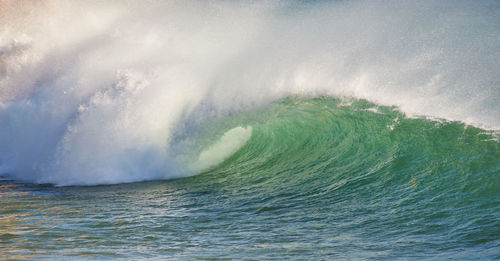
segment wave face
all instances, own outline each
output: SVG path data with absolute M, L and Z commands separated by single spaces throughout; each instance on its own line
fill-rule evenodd
M 297 192 L 311 193 L 318 196 L 338 190 L 357 195 L 367 193 L 378 197 L 386 193 L 405 194 L 421 193 L 424 201 L 445 194 L 449 195 L 456 194 L 461 201 L 476 197 L 495 199 L 500 191 L 500 146 L 497 133 L 473 127 L 457 122 L 435 121 L 407 118 L 393 107 L 383 107 L 362 100 L 322 98 L 308 99 L 290 97 L 273 104 L 270 108 L 249 115 L 232 117 L 233 124 L 252 123 L 252 136 L 237 152 L 220 164 L 205 171 L 203 179 L 223 179 L 227 182 L 259 183 L 265 179 L 265 185 L 259 184 L 260 188 L 270 186 L 274 188 L 272 193 Z M 458 198 L 448 198 L 450 205 Z
M 449 164 L 459 164 L 452 168 L 467 179 L 478 169 L 485 168 L 481 181 L 491 172 L 498 173 L 498 165 L 479 149 L 484 148 L 498 159 L 498 140 L 492 132 L 478 130 L 470 125 L 490 130 L 500 130 L 500 47 L 498 35 L 500 20 L 500 4 L 495 1 L 449 1 L 417 3 L 410 1 L 271 2 L 183 1 L 150 2 L 134 1 L 92 1 L 78 2 L 61 0 L 30 3 L 7 1 L 0 2 L 0 172 L 18 180 L 61 185 L 91 185 L 171 178 L 196 174 L 218 166 L 233 169 L 257 166 L 260 161 L 269 172 L 289 170 L 303 171 L 304 180 L 316 170 L 344 164 L 345 170 L 368 174 L 403 164 L 407 172 L 448 171 Z M 253 115 L 256 110 L 284 106 L 283 97 L 298 97 L 301 105 L 289 108 L 294 117 L 258 123 L 245 116 L 248 121 L 234 125 L 232 115 Z M 357 105 L 349 108 L 350 114 L 339 109 L 322 111 L 317 109 L 339 101 L 350 96 L 354 102 L 393 106 L 401 113 L 393 123 L 395 112 L 358 118 Z M 415 116 L 425 116 L 463 123 L 438 123 L 421 119 L 409 120 Z M 422 131 L 418 133 L 398 131 L 398 125 Z M 420 164 L 406 165 L 397 160 L 406 157 Z M 314 113 L 308 114 L 307 102 L 315 103 Z M 325 104 L 309 98 L 329 96 Z M 211 122 L 226 119 L 215 127 Z M 422 182 L 419 174 L 412 183 Z M 365 129 L 351 133 L 359 125 Z

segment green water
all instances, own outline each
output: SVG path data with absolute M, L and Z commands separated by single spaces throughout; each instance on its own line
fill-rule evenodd
M 188 168 L 189 160 L 232 128 L 252 126 L 252 134 L 248 141 L 227 159 L 197 175 L 181 179 L 105 186 L 77 187 L 62 187 L 18 183 L 6 180 L 0 181 L 0 259 L 174 259 L 188 260 L 249 259 L 256 260 L 277 259 L 325 260 L 344 259 L 500 259 L 500 145 L 497 133 L 454 122 L 407 117 L 393 108 L 378 106 L 362 100 L 290 97 L 263 108 L 217 118 L 202 128 L 197 128 L 177 136 L 177 150 L 183 152 L 181 159 Z

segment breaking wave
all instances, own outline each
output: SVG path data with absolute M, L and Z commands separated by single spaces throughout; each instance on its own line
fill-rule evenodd
M 130 182 L 187 176 L 228 166 L 237 171 L 259 167 L 270 172 L 290 170 L 315 173 L 333 166 L 367 174 L 400 165 L 402 157 L 410 162 L 421 162 L 404 171 L 419 173 L 444 168 L 438 164 L 445 161 L 462 174 L 484 162 L 484 171 L 498 173 L 498 166 L 483 150 L 498 158 L 498 138 L 494 131 L 500 129 L 500 47 L 498 35 L 500 20 L 500 3 L 493 1 L 449 1 L 431 2 L 395 1 L 282 2 L 176 1 L 157 2 L 127 1 L 55 1 L 33 2 L 2 1 L 0 7 L 0 173 L 16 180 L 63 185 L 88 185 Z M 359 106 L 368 106 L 370 111 L 359 110 Z

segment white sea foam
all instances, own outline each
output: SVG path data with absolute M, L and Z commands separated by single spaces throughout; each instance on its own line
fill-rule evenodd
M 493 1 L 341 1 L 331 3 L 215 1 L 56 1 L 41 2 L 0 1 L 0 168 L 17 178 L 37 182 L 49 182 L 63 185 L 114 183 L 182 176 L 190 173 L 178 168 L 170 149 L 172 132 L 182 130 L 179 126 L 222 111 L 240 110 L 266 103 L 290 94 L 309 96 L 321 95 L 348 96 L 367 99 L 381 105 L 395 105 L 410 115 L 425 115 L 460 121 L 491 129 L 500 129 L 500 3 Z M 204 159 L 219 160 L 219 156 L 207 154 Z

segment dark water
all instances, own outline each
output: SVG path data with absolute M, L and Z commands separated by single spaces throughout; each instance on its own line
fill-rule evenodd
M 336 259 L 471 259 L 494 260 L 500 258 L 500 146 L 497 133 L 453 122 L 410 119 L 389 107 L 382 107 L 363 101 L 326 98 L 304 99 L 291 97 L 275 103 L 263 110 L 230 116 L 216 120 L 201 133 L 189 133 L 201 140 L 221 129 L 225 130 L 244 125 L 252 126 L 252 136 L 237 152 L 220 164 L 199 175 L 173 180 L 100 186 L 66 187 L 26 184 L 5 180 L 0 182 L 0 259 L 175 259 L 189 260 L 250 259 L 258 260 L 269 259 L 331 260 Z

